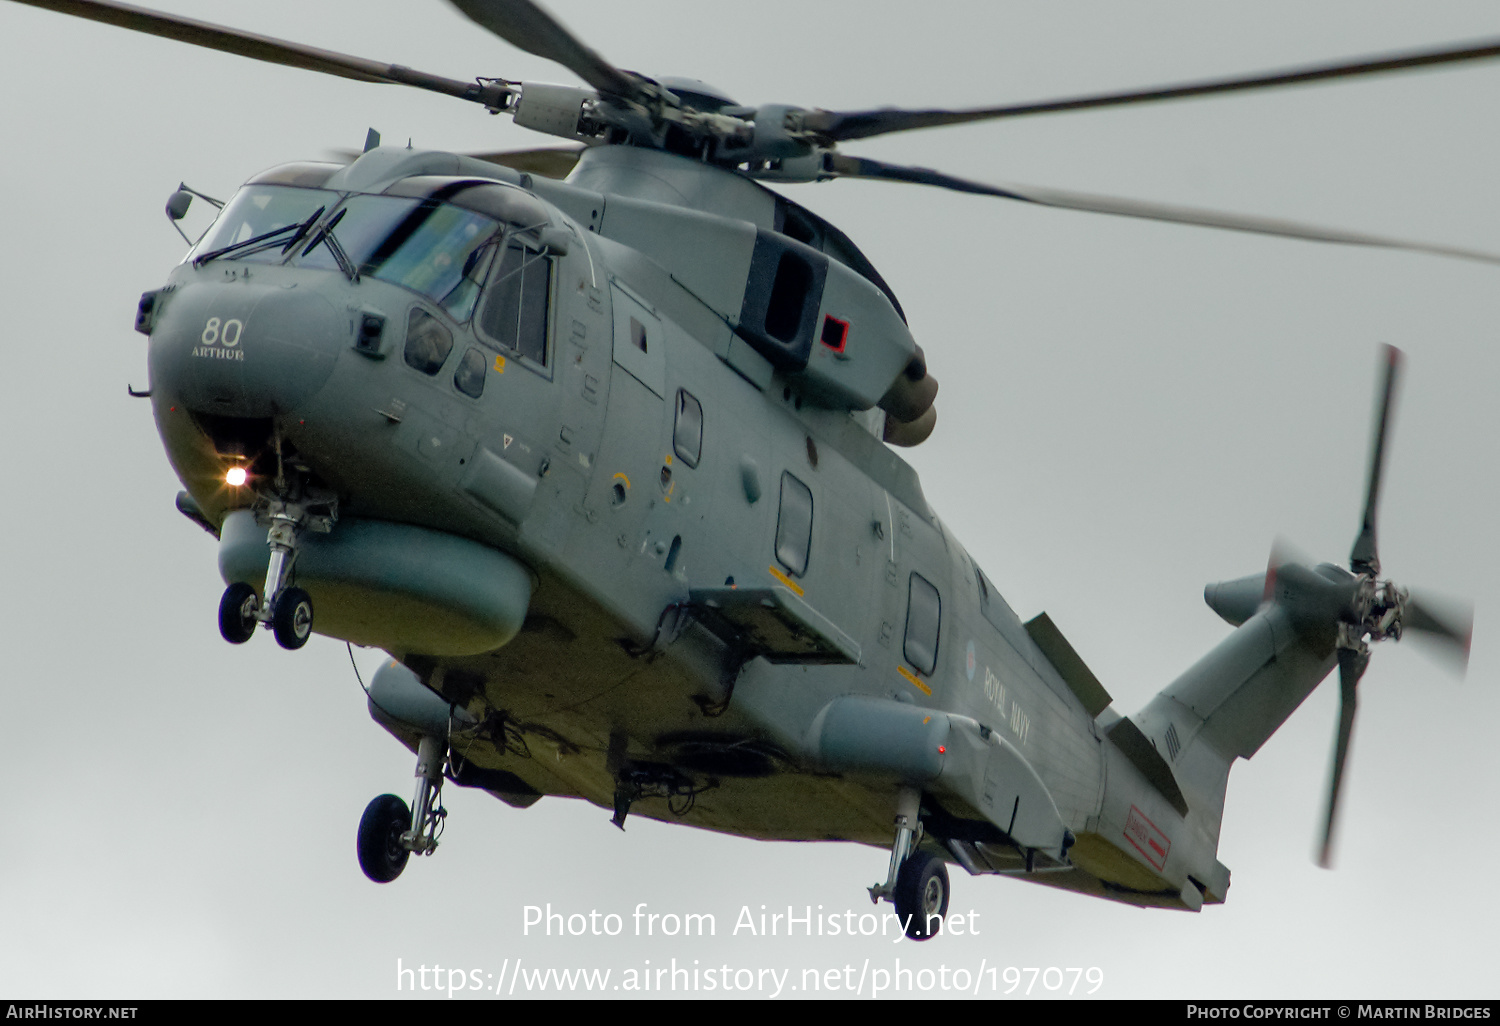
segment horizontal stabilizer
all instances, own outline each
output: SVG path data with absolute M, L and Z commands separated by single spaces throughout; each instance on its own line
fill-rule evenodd
M 1214 583 L 1205 586 L 1204 593 L 1205 602 L 1214 612 L 1231 625 L 1238 627 L 1253 616 L 1265 597 L 1266 585 L 1266 574 L 1260 573 L 1229 581 Z

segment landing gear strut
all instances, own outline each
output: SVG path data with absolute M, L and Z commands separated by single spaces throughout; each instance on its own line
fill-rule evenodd
M 308 529 L 326 534 L 337 520 L 336 499 L 307 487 L 286 488 L 279 478 L 277 497 L 265 500 L 256 509 L 256 520 L 268 528 L 267 542 L 270 552 L 262 600 L 247 582 L 232 582 L 222 595 L 219 611 L 220 634 L 230 643 L 241 644 L 249 640 L 258 624 L 269 625 L 280 646 L 289 650 L 300 649 L 312 634 L 313 608 L 311 598 L 305 590 L 290 584 L 298 552 L 299 536 Z
M 444 741 L 432 736 L 424 736 L 419 743 L 416 772 L 417 784 L 411 810 L 398 796 L 387 794 L 373 799 L 366 808 L 359 826 L 357 846 L 359 864 L 368 878 L 377 883 L 391 882 L 401 873 L 411 855 L 431 855 L 437 848 L 447 813 L 440 801 L 447 747 Z
M 914 940 L 927 940 L 939 932 L 949 906 L 950 884 L 945 862 L 941 857 L 918 849 L 923 831 L 919 816 L 920 793 L 916 788 L 904 787 L 897 793 L 895 834 L 887 880 L 868 889 L 873 903 L 883 899 L 892 901 L 907 936 Z

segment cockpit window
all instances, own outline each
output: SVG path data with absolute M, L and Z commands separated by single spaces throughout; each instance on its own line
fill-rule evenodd
M 189 254 L 190 259 L 228 247 L 286 227 L 301 224 L 321 206 L 327 212 L 339 202 L 339 194 L 321 190 L 283 186 L 251 185 L 238 192 L 221 212 L 208 232 Z M 262 263 L 280 263 L 285 257 L 283 246 L 292 238 L 289 234 L 264 249 L 252 249 L 231 255 L 231 259 Z
M 480 291 L 488 248 L 484 246 L 501 230 L 499 222 L 477 213 L 443 203 L 385 196 L 357 195 L 349 197 L 343 208 L 347 212 L 336 228 L 337 238 L 361 274 L 410 288 L 439 304 L 455 321 L 466 321 L 471 316 Z M 296 261 L 303 267 L 337 268 L 331 253 L 320 246 Z
M 400 285 L 431 299 L 456 321 L 465 322 L 471 317 L 505 229 L 500 220 L 435 199 L 357 194 L 347 196 L 325 190 L 278 185 L 249 185 L 230 201 L 204 240 L 189 254 L 191 259 L 305 221 L 322 207 L 321 226 L 312 226 L 290 255 L 291 264 L 310 268 L 336 270 L 340 267 L 329 247 L 320 243 L 321 228 L 339 216 L 332 234 L 360 274 Z M 280 264 L 288 259 L 283 246 L 294 237 L 289 232 L 264 245 L 223 255 L 224 259 Z
M 476 321 L 482 338 L 542 366 L 546 365 L 548 303 L 550 286 L 550 261 L 542 254 L 529 249 L 518 239 L 510 239 L 504 247 L 487 290 L 487 298 Z

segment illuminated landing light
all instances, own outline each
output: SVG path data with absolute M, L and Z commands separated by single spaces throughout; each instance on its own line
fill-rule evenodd
M 237 466 L 229 469 L 225 476 L 225 481 L 229 486 L 238 488 L 244 485 L 248 478 L 247 470 L 243 467 Z

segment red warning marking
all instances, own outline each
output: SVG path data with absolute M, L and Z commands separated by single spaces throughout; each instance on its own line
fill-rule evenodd
M 1124 835 L 1141 853 L 1151 865 L 1159 871 L 1163 870 L 1170 847 L 1171 840 L 1133 805 L 1124 828 Z
M 844 354 L 849 328 L 849 322 L 835 318 L 830 315 L 825 316 L 820 338 L 821 342 L 836 353 Z

